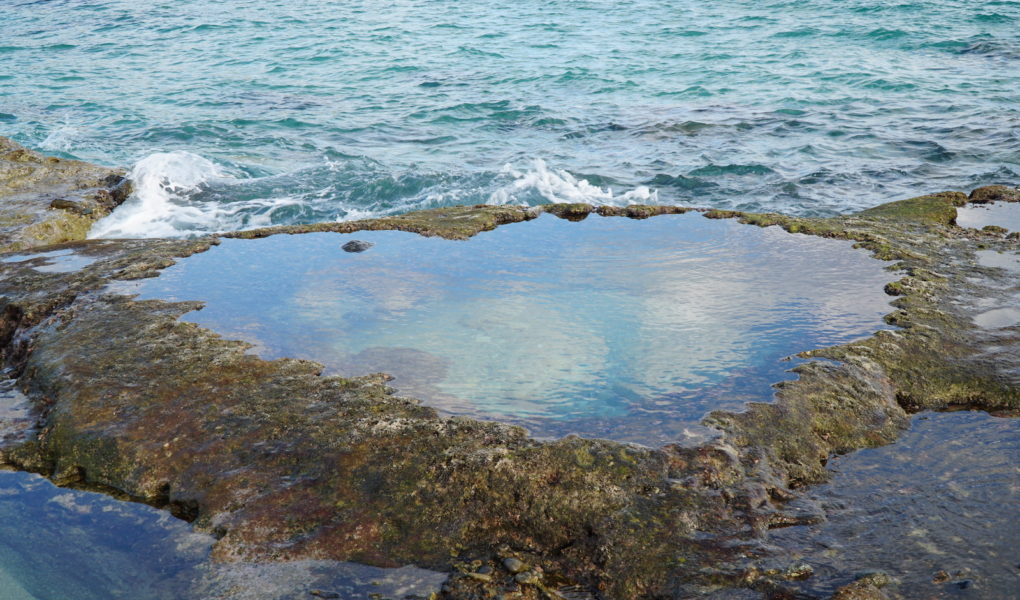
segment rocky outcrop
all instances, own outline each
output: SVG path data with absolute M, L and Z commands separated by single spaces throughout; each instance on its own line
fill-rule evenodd
M 721 431 L 721 437 L 697 447 L 650 448 L 574 437 L 552 442 L 535 441 L 515 426 L 442 416 L 415 401 L 393 395 L 382 374 L 353 378 L 321 377 L 319 364 L 297 360 L 265 361 L 247 353 L 248 347 L 177 319 L 197 304 L 137 300 L 107 286 L 121 280 L 157 275 L 160 269 L 216 243 L 216 239 L 75 242 L 58 247 L 92 259 L 87 266 L 72 272 L 39 271 L 46 256 L 4 264 L 0 290 L 0 346 L 4 363 L 33 402 L 38 429 L 0 449 L 3 464 L 44 474 L 63 484 L 99 489 L 166 508 L 219 537 L 214 552 L 219 561 L 324 558 L 390 565 L 409 563 L 452 571 L 445 597 L 486 598 L 502 592 L 520 598 L 554 597 L 563 588 L 607 598 L 679 598 L 722 587 L 744 587 L 782 598 L 788 582 L 811 575 L 802 566 L 762 545 L 770 528 L 809 523 L 821 516 L 795 508 L 800 487 L 826 479 L 825 462 L 833 455 L 895 440 L 912 410 L 972 407 L 1009 411 L 1020 410 L 1018 332 L 983 330 L 972 323 L 977 299 L 1006 294 L 1008 277 L 1001 269 L 975 268 L 976 249 L 1018 250 L 1020 239 L 955 227 L 951 215 L 963 195 L 938 193 L 835 219 L 805 219 L 780 215 L 705 211 L 706 216 L 855 241 L 883 258 L 896 261 L 888 292 L 897 296 L 890 329 L 844 347 L 805 351 L 804 356 L 828 358 L 798 368 L 799 378 L 779 386 L 776 403 L 750 405 L 741 413 L 715 412 L 705 422 Z M 376 220 L 241 232 L 235 238 L 317 231 L 399 229 L 460 239 L 500 224 L 534 219 L 543 209 L 481 206 L 441 209 Z M 594 208 L 583 205 L 554 205 L 543 210 L 576 221 L 592 212 L 641 218 L 688 210 L 671 207 Z
M 969 196 L 969 202 L 975 204 L 986 204 L 994 202 L 1020 202 L 1020 188 L 1016 188 L 1000 185 L 993 185 L 975 189 Z
M 6 138 L 0 137 L 0 253 L 84 239 L 95 221 L 105 216 L 126 199 L 130 192 L 122 171 L 78 161 L 45 156 L 29 150 Z

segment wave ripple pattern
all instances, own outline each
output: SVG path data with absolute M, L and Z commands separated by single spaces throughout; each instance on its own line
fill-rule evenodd
M 1009 0 L 975 2 L 850 0 L 676 2 L 379 0 L 330 3 L 308 0 L 245 0 L 152 2 L 7 1 L 0 23 L 0 132 L 34 148 L 112 165 L 133 165 L 151 178 L 124 213 L 96 230 L 105 235 L 174 235 L 275 224 L 356 218 L 461 203 L 659 202 L 820 215 L 843 213 L 936 189 L 966 189 L 988 183 L 1020 184 L 1020 2 Z

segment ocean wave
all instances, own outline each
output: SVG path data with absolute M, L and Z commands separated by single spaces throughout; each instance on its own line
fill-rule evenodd
M 534 205 L 560 202 L 625 205 L 658 201 L 657 192 L 643 185 L 617 193 L 607 184 L 612 180 L 596 175 L 581 177 L 549 166 L 539 158 L 520 171 L 509 165 L 500 170 L 471 173 L 447 173 L 409 170 L 394 172 L 374 160 L 355 156 L 334 156 L 317 165 L 287 173 L 261 177 L 243 176 L 243 171 L 220 165 L 195 153 L 179 151 L 154 153 L 137 162 L 127 176 L 134 183 L 133 195 L 110 215 L 95 224 L 89 238 L 128 238 L 183 237 L 267 226 L 370 218 L 457 204 L 507 204 Z
M 513 181 L 492 193 L 488 200 L 488 204 L 522 204 L 531 205 L 558 202 L 621 205 L 644 203 L 654 203 L 658 201 L 657 192 L 645 186 L 639 186 L 616 196 L 611 188 L 593 185 L 585 179 L 576 177 L 565 170 L 551 169 L 543 159 L 537 159 L 532 162 L 530 170 L 520 171 L 509 165 L 505 166 L 502 173 L 512 177 Z
M 233 202 L 222 202 L 216 197 L 203 198 L 203 193 L 213 185 L 226 186 L 243 181 L 234 178 L 210 160 L 186 151 L 153 153 L 134 165 L 128 176 L 134 187 L 133 195 L 112 213 L 95 224 L 89 234 L 89 238 L 130 238 L 175 237 L 254 227 L 271 224 L 273 211 L 299 204 L 299 199 L 283 197 L 258 198 Z

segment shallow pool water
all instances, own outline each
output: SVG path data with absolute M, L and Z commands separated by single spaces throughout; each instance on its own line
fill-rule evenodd
M 1020 309 L 1013 307 L 1003 307 L 990 310 L 979 314 L 974 317 L 974 323 L 983 328 L 990 329 L 999 329 L 1020 324 Z
M 31 261 L 34 269 L 41 272 L 56 273 L 61 273 L 77 271 L 95 262 L 96 258 L 76 254 L 71 248 L 31 254 L 22 254 L 12 255 L 0 258 L 0 262 L 7 263 L 14 263 Z
M 1020 523 L 1015 516 L 1020 512 L 1020 419 L 1000 418 L 983 413 L 960 412 L 917 415 L 910 429 L 894 444 L 838 457 L 828 464 L 834 473 L 832 483 L 813 489 L 814 498 L 822 504 L 829 519 L 821 525 L 774 530 L 771 541 L 794 551 L 814 569 L 814 576 L 800 584 L 805 591 L 827 597 L 835 588 L 851 581 L 856 573 L 880 570 L 893 577 L 892 597 L 924 600 L 950 598 L 998 600 L 1015 597 L 1020 587 Z
M 324 560 L 308 560 L 266 564 L 244 563 L 218 564 L 209 560 L 214 538 L 194 531 L 189 524 L 174 518 L 168 513 L 145 505 L 121 501 L 97 493 L 56 487 L 41 476 L 20 472 L 0 471 L 0 600 L 252 600 L 305 600 L 313 589 L 322 591 L 321 597 L 401 599 L 411 595 L 424 598 L 439 588 L 446 575 L 409 566 L 388 569 Z
M 24 473 L 0 472 L 0 597 L 4 600 L 110 600 L 116 598 L 147 600 L 172 600 L 186 596 L 198 574 L 198 566 L 206 560 L 213 538 L 191 532 L 191 527 L 166 513 L 143 505 L 118 501 L 99 494 L 58 488 L 40 476 Z
M 1004 269 L 1013 272 L 1020 272 L 1020 253 L 1014 252 L 1001 252 L 990 250 L 984 250 L 975 252 L 978 262 L 978 264 L 985 267 L 991 267 Z
M 262 240 L 224 240 L 223 245 L 185 260 L 139 287 L 142 297 L 206 301 L 206 308 L 185 317 L 229 337 L 249 340 L 263 357 L 305 357 L 325 363 L 329 372 L 344 375 L 388 372 L 398 389 L 448 413 L 506 420 L 525 425 L 538 437 L 577 433 L 652 444 L 681 440 L 709 409 L 739 408 L 748 400 L 770 400 L 772 383 L 789 377 L 784 357 L 796 352 L 852 340 L 882 327 L 882 315 L 890 310 L 882 285 L 894 277 L 878 262 L 843 242 L 742 225 L 689 214 L 638 220 L 596 217 L 575 224 L 549 216 L 485 232 L 468 241 L 451 241 L 392 231 L 270 237 Z M 356 238 L 376 244 L 363 253 L 344 252 L 340 246 Z
M 989 225 L 993 225 L 1003 227 L 1011 231 L 1020 231 L 1020 203 L 1001 203 L 996 203 L 976 205 L 971 204 L 958 208 L 956 221 L 959 226 L 979 229 Z

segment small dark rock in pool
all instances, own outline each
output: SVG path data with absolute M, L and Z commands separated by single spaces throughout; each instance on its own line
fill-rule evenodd
M 353 240 L 343 245 L 342 249 L 347 252 L 357 253 L 365 251 L 374 245 L 374 243 L 360 240 Z

